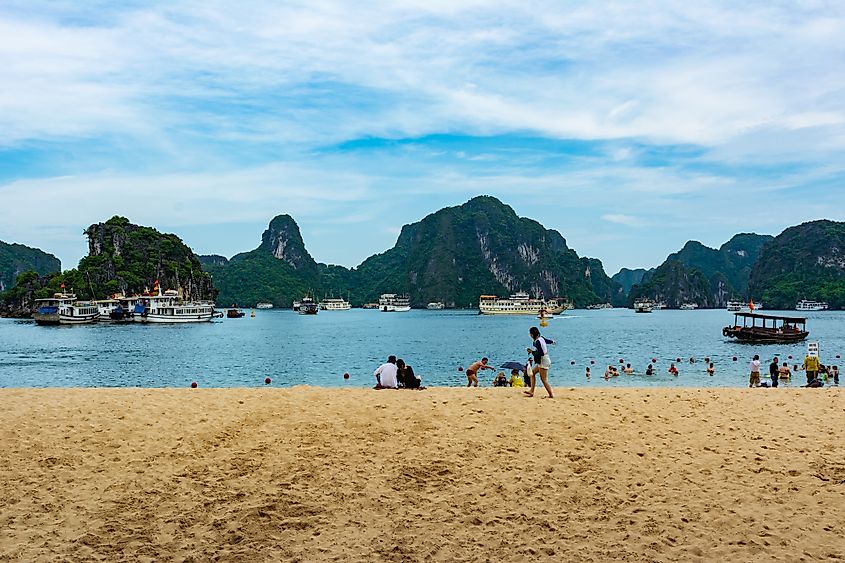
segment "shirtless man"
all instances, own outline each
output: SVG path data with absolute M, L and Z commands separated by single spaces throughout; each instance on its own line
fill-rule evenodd
M 468 381 L 467 387 L 478 387 L 478 379 L 477 375 L 480 370 L 487 370 L 496 371 L 493 367 L 487 365 L 489 360 L 486 356 L 480 360 L 473 363 L 466 369 L 466 373 Z

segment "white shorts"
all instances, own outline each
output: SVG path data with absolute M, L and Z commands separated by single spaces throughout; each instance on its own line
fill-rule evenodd
M 541 357 L 540 365 L 539 363 L 540 368 L 547 370 L 550 369 L 551 365 L 551 361 L 549 355 L 545 355 Z

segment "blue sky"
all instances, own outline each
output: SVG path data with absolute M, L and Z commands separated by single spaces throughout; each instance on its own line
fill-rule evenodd
M 600 258 L 610 274 L 622 267 L 655 266 L 691 238 L 716 247 L 738 232 L 778 233 L 789 225 L 818 218 L 845 220 L 845 4 L 832 2 L 684 2 L 503 2 L 416 0 L 390 2 L 221 2 L 209 1 L 127 2 L 6 0 L 0 8 L 0 239 L 53 251 L 70 268 L 88 251 L 82 228 L 116 214 L 179 235 L 199 253 L 233 254 L 256 247 L 271 217 L 289 212 L 300 223 L 307 246 L 317 260 L 351 266 L 392 246 L 402 225 L 480 194 L 496 195 L 519 213 L 560 231 L 579 254 Z

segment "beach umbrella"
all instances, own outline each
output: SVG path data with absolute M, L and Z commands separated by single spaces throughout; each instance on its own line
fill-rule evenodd
M 502 364 L 499 368 L 505 369 L 518 370 L 525 371 L 527 365 L 524 363 L 514 361 L 510 361 Z

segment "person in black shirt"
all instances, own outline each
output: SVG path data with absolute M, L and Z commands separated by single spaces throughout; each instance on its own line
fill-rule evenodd
M 400 359 L 396 361 L 397 369 L 397 376 L 399 383 L 407 389 L 419 389 L 421 381 L 415 374 L 412 367 L 405 364 L 404 360 Z
M 779 373 L 779 358 L 775 356 L 769 366 L 769 370 L 771 381 L 771 386 L 774 388 L 778 387 Z

